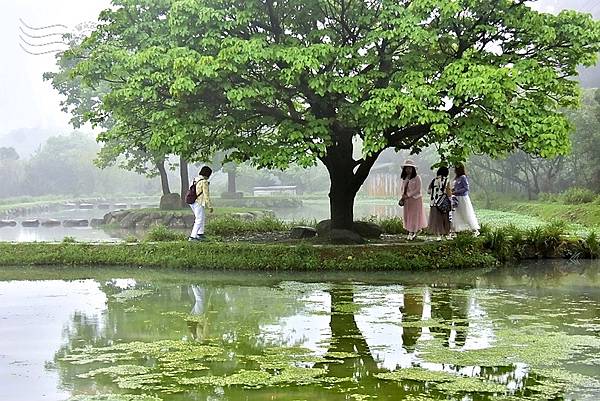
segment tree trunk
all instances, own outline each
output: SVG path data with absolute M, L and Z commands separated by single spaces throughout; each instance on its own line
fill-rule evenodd
M 228 171 L 228 177 L 227 192 L 230 193 L 236 193 L 236 171 L 234 170 L 232 171 Z
M 355 198 L 358 191 L 367 178 L 370 171 L 381 151 L 376 152 L 358 161 L 354 160 L 353 155 L 353 131 L 339 127 L 333 132 L 334 144 L 327 149 L 327 155 L 320 159 L 328 169 L 330 180 L 330 190 L 329 194 L 330 202 L 331 228 L 338 229 L 353 230 L 353 207 Z
M 331 183 L 329 196 L 330 200 L 330 213 L 332 222 L 331 227 L 334 229 L 341 229 L 352 230 L 353 224 L 353 207 L 356 194 L 357 191 L 353 189 L 351 180 L 347 179 L 343 179 L 337 174 L 330 174 Z
M 161 158 L 160 160 L 156 161 L 156 167 L 159 172 L 161 181 L 161 186 L 163 195 L 165 195 L 170 193 L 167 171 L 166 171 L 164 163 L 165 163 L 165 159 Z
M 183 156 L 180 156 L 180 174 L 181 186 L 181 190 L 180 194 L 182 207 L 186 205 L 185 199 L 187 191 L 189 187 L 189 182 L 188 165 L 187 160 L 184 159 Z
M 353 207 L 356 194 L 364 179 L 359 182 L 353 171 L 356 165 L 353 155 L 352 133 L 341 129 L 337 132 L 334 132 L 335 144 L 328 148 L 327 155 L 323 161 L 328 170 L 330 178 L 330 190 L 329 195 L 330 205 L 331 229 L 339 229 L 352 230 L 353 226 Z

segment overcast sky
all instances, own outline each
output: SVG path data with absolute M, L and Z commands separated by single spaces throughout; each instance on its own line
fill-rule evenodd
M 55 24 L 62 24 L 72 27 L 82 22 L 96 20 L 99 12 L 110 5 L 110 0 L 0 0 L 2 12 L 0 16 L 0 46 L 2 57 L 0 64 L 0 146 L 4 146 L 2 142 L 2 136 L 10 131 L 21 128 L 42 128 L 65 132 L 70 130 L 68 124 L 69 116 L 60 111 L 59 97 L 47 82 L 43 82 L 42 77 L 43 72 L 54 69 L 54 59 L 53 55 L 33 56 L 26 53 L 19 47 L 19 18 L 23 19 L 29 26 L 37 27 Z M 600 0 L 540 0 L 534 7 L 541 10 L 553 12 L 561 9 L 563 5 L 592 12 L 596 17 L 600 17 Z

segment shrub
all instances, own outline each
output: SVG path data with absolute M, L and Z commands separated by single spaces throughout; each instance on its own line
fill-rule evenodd
M 551 193 L 543 193 L 543 192 L 538 194 L 538 199 L 540 202 L 551 203 L 556 203 L 561 201 L 561 197 L 559 194 Z
M 75 243 L 77 242 L 76 239 L 72 236 L 65 236 L 62 241 L 64 243 Z
M 178 241 L 184 240 L 188 237 L 186 234 L 170 229 L 163 225 L 155 225 L 146 233 L 145 240 L 152 242 Z
M 576 187 L 572 187 L 563 193 L 562 196 L 563 202 L 567 204 L 580 204 L 593 202 L 597 197 L 595 193 L 588 189 L 584 188 Z
M 139 241 L 139 239 L 133 235 L 128 235 L 128 236 L 124 238 L 124 242 L 129 243 L 138 243 Z
M 408 232 L 404 228 L 402 219 L 398 217 L 391 218 L 380 219 L 373 221 L 381 227 L 385 234 L 405 234 Z
M 255 220 L 244 220 L 228 216 L 219 216 L 210 220 L 207 224 L 207 233 L 222 236 L 228 236 L 236 234 L 249 233 L 270 232 L 285 231 L 290 229 L 293 224 L 271 217 L 266 217 Z
M 504 229 L 499 228 L 492 231 L 486 232 L 484 236 L 484 245 L 487 249 L 491 250 L 496 257 L 501 261 L 505 261 L 511 258 L 511 246 L 510 241 Z
M 587 257 L 594 258 L 598 258 L 600 255 L 600 241 L 597 234 L 595 232 L 591 232 L 586 238 L 580 241 L 579 248 L 579 253 Z

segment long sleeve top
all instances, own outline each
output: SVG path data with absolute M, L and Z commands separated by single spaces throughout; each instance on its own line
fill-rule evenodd
M 453 194 L 457 196 L 465 196 L 469 194 L 469 183 L 466 175 L 463 175 L 459 177 L 454 181 Z
M 406 197 L 411 198 L 417 199 L 422 198 L 421 189 L 421 179 L 418 175 L 412 179 L 403 179 L 401 187 L 401 196 L 405 195 L 405 187 L 406 189 Z
M 428 194 L 430 194 L 430 201 L 431 199 L 430 205 L 433 206 L 437 203 L 438 199 L 445 193 L 446 195 L 451 196 L 450 186 L 448 182 L 448 177 L 437 176 L 439 177 L 434 178 L 428 188 Z
M 210 196 L 209 186 L 209 182 L 207 178 L 201 176 L 196 179 L 196 193 L 197 195 L 196 202 L 202 206 L 210 208 L 212 207 L 212 202 Z

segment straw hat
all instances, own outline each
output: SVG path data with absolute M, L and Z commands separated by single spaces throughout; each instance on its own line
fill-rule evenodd
M 402 167 L 412 167 L 416 169 L 417 167 L 417 166 L 413 160 L 409 159 L 408 159 L 403 163 Z

